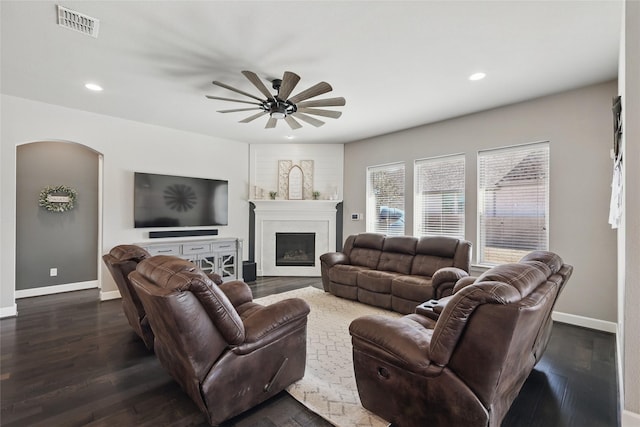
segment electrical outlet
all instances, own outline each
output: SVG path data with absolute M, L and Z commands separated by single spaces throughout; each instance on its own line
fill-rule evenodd
M 52 277 L 57 276 L 58 273 L 57 268 L 50 268 L 50 276 Z

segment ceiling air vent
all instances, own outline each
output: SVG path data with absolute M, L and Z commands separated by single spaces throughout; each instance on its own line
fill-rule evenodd
M 97 19 L 58 5 L 57 7 L 58 11 L 58 25 L 93 37 L 97 39 L 99 27 L 99 20 Z

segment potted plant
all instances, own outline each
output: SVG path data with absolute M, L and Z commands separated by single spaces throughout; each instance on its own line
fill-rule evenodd
M 275 200 L 278 193 L 275 191 L 270 191 L 269 194 L 269 196 L 271 200 Z
M 318 200 L 320 196 L 320 192 L 318 191 L 313 191 L 312 194 L 312 199 L 314 200 Z

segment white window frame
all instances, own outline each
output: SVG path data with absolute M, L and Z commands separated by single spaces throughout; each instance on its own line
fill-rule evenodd
M 406 188 L 405 182 L 406 178 L 406 169 L 404 161 L 380 165 L 368 166 L 366 170 L 366 231 L 386 234 L 391 235 L 404 235 L 406 228 L 404 222 L 406 219 L 406 213 L 405 206 L 406 198 L 405 194 Z M 402 177 L 402 194 L 401 201 L 397 200 L 392 203 L 380 203 L 373 191 L 371 177 L 372 173 L 388 171 L 391 172 L 399 169 L 401 169 Z M 379 220 L 380 214 L 380 208 L 384 205 L 396 210 L 396 214 L 400 209 L 403 213 L 402 226 L 399 225 L 400 220 L 394 217 L 386 221 L 386 226 L 382 226 L 382 222 Z
M 532 250 L 549 250 L 549 214 L 550 146 L 548 141 L 478 151 L 477 184 L 478 191 L 477 204 L 477 222 L 478 226 L 477 249 L 478 264 L 490 266 L 508 262 L 516 262 L 525 254 Z M 532 185 L 537 179 L 541 184 Z
M 414 214 L 413 218 L 414 226 L 413 235 L 418 237 L 425 236 L 449 236 L 464 239 L 465 235 L 465 154 L 456 154 L 414 160 Z M 435 203 L 436 199 L 424 200 L 429 197 L 423 193 L 429 188 L 433 189 L 435 187 L 439 187 L 440 193 L 440 203 Z M 440 182 L 427 182 L 424 176 L 430 169 L 436 177 L 441 177 Z M 429 225 L 423 224 L 423 218 L 428 218 Z M 458 168 L 456 174 L 451 174 L 452 168 Z M 449 203 L 445 203 L 445 197 L 449 199 Z

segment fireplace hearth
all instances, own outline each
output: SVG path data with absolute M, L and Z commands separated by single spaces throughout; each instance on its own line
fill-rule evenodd
M 311 267 L 315 266 L 315 233 L 295 233 L 285 232 L 287 233 L 276 232 L 276 253 L 275 266 L 305 267 Z

